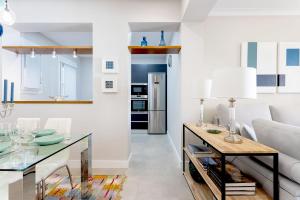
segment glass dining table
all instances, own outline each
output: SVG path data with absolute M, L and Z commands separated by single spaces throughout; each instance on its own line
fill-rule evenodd
M 9 148 L 1 153 L 0 154 L 0 199 L 17 200 L 32 200 L 37 199 L 36 174 L 36 170 L 37 166 L 57 155 L 64 151 L 71 151 L 76 156 L 80 156 L 81 164 L 80 168 L 81 184 L 81 199 L 89 199 L 91 191 L 89 190 L 90 186 L 89 179 L 92 175 L 92 133 L 87 134 L 80 134 L 67 139 L 57 144 L 44 146 L 40 146 L 33 142 L 18 148 Z M 5 137 L 0 137 L 0 143 L 5 141 Z

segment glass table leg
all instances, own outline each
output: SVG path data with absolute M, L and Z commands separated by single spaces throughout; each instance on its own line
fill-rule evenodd
M 9 183 L 8 192 L 8 199 L 11 200 L 23 200 L 36 199 L 36 188 L 35 177 L 36 175 L 35 166 L 24 172 L 12 172 L 14 177 L 20 177 L 18 180 L 14 181 L 11 183 Z

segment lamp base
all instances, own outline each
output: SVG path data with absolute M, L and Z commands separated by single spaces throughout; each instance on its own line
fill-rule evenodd
M 244 141 L 242 139 L 239 135 L 235 134 L 230 134 L 230 135 L 225 137 L 224 140 L 225 141 L 229 143 L 240 144 Z
M 203 122 L 199 122 L 197 123 L 196 124 L 197 127 L 202 127 L 203 126 Z

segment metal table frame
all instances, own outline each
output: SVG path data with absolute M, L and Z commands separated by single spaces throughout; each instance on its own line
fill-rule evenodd
M 9 196 L 8 195 L 9 200 L 28 200 L 32 199 L 33 200 L 37 198 L 37 191 L 35 178 L 36 174 L 36 164 L 28 167 L 26 171 L 4 170 L 0 170 L 0 171 L 4 171 L 10 173 L 14 173 L 11 175 L 24 177 L 13 183 L 9 184 L 8 188 Z M 89 185 L 88 180 L 92 175 L 92 134 L 89 134 L 69 144 L 65 147 L 50 155 L 46 158 L 42 159 L 39 163 L 48 158 L 72 146 L 73 145 L 77 144 L 87 138 L 88 140 L 88 147 L 81 151 L 81 200 L 88 200 L 91 195 L 91 191 L 89 190 L 90 186 Z
M 225 174 L 225 168 L 226 156 L 273 156 L 273 199 L 275 200 L 279 200 L 279 171 L 278 164 L 279 166 L 278 157 L 278 153 L 227 153 L 223 153 L 214 148 L 214 146 L 210 144 L 198 135 L 194 133 L 191 129 L 184 124 L 183 125 L 183 129 L 182 133 L 183 141 L 182 155 L 183 163 L 182 161 L 183 168 L 183 172 L 185 172 L 185 156 L 186 156 L 184 151 L 185 145 L 185 134 L 186 136 L 185 130 L 187 129 L 210 147 L 212 148 L 221 155 L 221 164 L 222 172 L 221 181 L 222 183 L 221 188 L 221 192 L 222 200 L 226 200 L 226 190 L 225 183 L 226 185 Z

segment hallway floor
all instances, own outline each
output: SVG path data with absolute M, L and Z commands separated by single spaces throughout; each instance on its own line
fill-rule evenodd
M 193 197 L 182 174 L 181 168 L 175 154 L 167 135 L 156 135 L 136 134 L 132 134 L 132 156 L 130 166 L 126 174 L 127 174 L 128 178 L 125 184 L 121 195 L 123 200 L 193 200 Z

